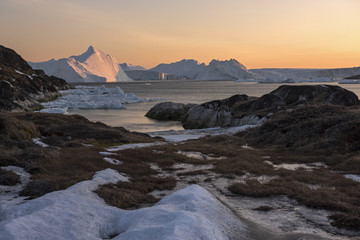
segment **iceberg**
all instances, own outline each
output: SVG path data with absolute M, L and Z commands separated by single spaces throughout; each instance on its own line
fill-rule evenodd
M 106 88 L 104 85 L 96 87 L 78 86 L 73 89 L 61 91 L 62 96 L 58 98 L 54 101 L 43 103 L 41 104 L 46 108 L 41 110 L 41 112 L 60 113 L 66 113 L 66 109 L 126 109 L 125 103 L 126 104 L 153 101 L 159 99 L 147 99 L 135 96 L 133 93 L 125 93 L 121 88 L 117 86 L 113 88 Z

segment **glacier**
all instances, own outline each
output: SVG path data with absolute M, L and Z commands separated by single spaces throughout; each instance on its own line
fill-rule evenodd
M 43 62 L 27 62 L 35 69 L 42 69 L 48 75 L 52 75 L 64 79 L 68 82 L 114 82 L 133 81 L 125 73 L 115 58 L 92 46 L 90 46 L 87 51 L 80 55 L 67 58 L 62 58 L 57 60 L 53 59 Z

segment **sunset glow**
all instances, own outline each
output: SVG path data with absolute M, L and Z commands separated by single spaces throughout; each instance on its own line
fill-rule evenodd
M 360 8 L 360 1 L 354 0 L 227 0 L 220 1 L 212 0 L 150 0 L 109 0 L 105 1 L 87 0 L 1 0 L 0 5 L 0 44 L 14 49 L 28 61 L 44 61 L 53 58 L 67 57 L 84 52 L 90 44 L 115 57 L 118 61 L 139 65 L 149 68 L 163 62 L 167 63 L 184 59 L 193 59 L 207 63 L 213 59 L 226 59 L 235 58 L 249 68 L 282 67 L 311 68 L 325 68 L 352 67 L 360 65 L 360 16 L 357 12 Z

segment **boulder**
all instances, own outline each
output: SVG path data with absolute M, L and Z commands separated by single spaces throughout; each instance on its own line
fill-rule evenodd
M 351 106 L 359 104 L 359 100 L 356 94 L 338 86 L 330 85 L 311 85 L 295 86 L 283 85 L 268 94 L 256 99 L 250 99 L 245 95 L 236 95 L 227 99 L 208 102 L 192 108 L 189 111 L 182 122 L 184 129 L 190 129 L 207 128 L 220 126 L 221 127 L 226 127 L 246 125 L 255 125 L 261 123 L 274 113 L 290 109 L 295 109 L 301 106 L 308 105 L 321 105 L 328 104 L 332 105 Z
M 163 121 L 182 121 L 184 117 L 187 113 L 192 107 L 196 106 L 196 104 L 185 104 L 169 102 L 163 102 L 157 104 L 148 111 L 145 116 L 152 119 Z
M 237 126 L 238 121 L 234 121 L 231 108 L 240 102 L 248 101 L 249 97 L 248 96 L 243 94 L 244 95 L 235 95 L 229 98 L 221 100 L 217 100 L 205 103 L 194 107 L 189 110 L 182 122 L 183 127 L 186 129 L 191 129 L 208 128 L 220 126 L 223 127 L 233 126 Z

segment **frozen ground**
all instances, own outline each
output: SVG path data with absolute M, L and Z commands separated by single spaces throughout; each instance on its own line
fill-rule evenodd
M 33 200 L 28 201 L 20 205 L 14 205 L 5 209 L 1 212 L 0 232 L 1 239 L 107 239 L 146 239 L 150 240 L 161 239 L 167 240 L 200 239 L 252 239 L 248 236 L 246 227 L 229 209 L 222 204 L 209 192 L 197 185 L 191 185 L 166 197 L 152 207 L 128 211 L 109 206 L 93 192 L 99 185 L 121 181 L 127 181 L 128 178 L 111 169 L 106 169 L 95 174 L 92 180 L 81 182 L 65 190 L 53 192 Z
M 125 104 L 144 102 L 158 100 L 160 99 L 149 99 L 141 98 L 136 96 L 132 93 L 125 93 L 121 88 L 117 86 L 113 88 L 107 88 L 104 86 L 92 87 L 78 86 L 74 89 L 72 89 L 61 91 L 62 96 L 58 98 L 54 101 L 43 103 L 42 104 L 45 108 L 41 110 L 41 112 L 58 113 L 65 113 L 67 109 L 124 109 L 126 108 Z

